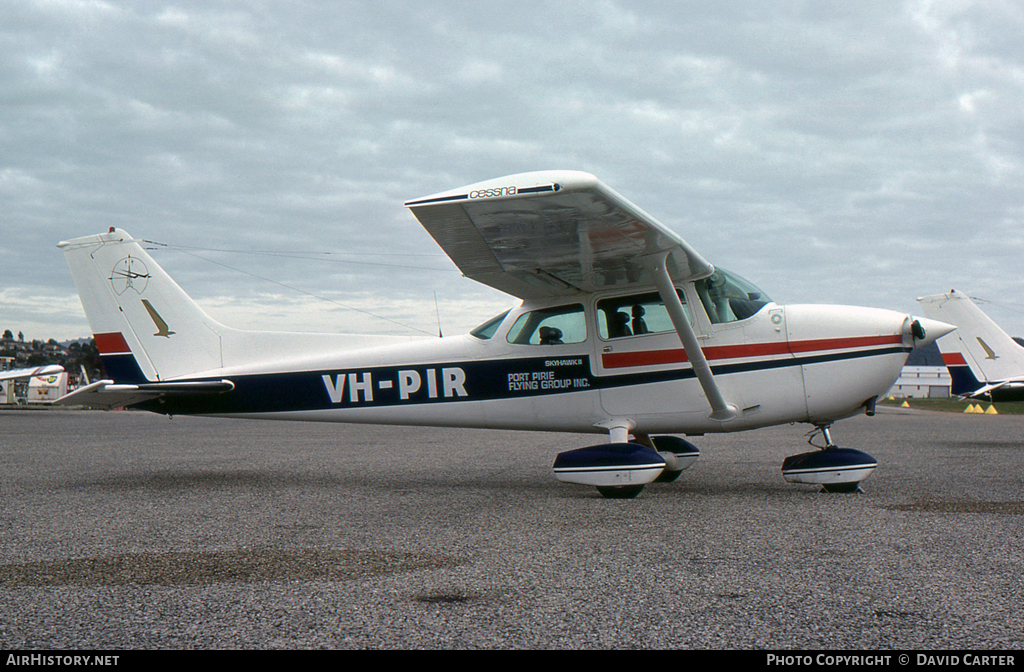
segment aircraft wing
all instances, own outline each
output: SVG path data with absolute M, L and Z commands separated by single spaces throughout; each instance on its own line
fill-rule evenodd
M 101 380 L 76 390 L 54 401 L 52 405 L 87 406 L 108 409 L 124 407 L 169 395 L 193 395 L 222 393 L 234 389 L 234 385 L 230 380 L 186 382 L 174 382 L 131 384 L 117 384 L 112 380 Z
M 37 367 L 0 371 L 0 380 L 10 380 L 27 379 L 38 376 L 46 376 L 60 373 L 64 371 L 63 365 L 45 365 Z
M 668 270 L 673 280 L 678 282 L 708 277 L 715 269 L 676 234 L 589 174 L 572 171 L 541 171 L 499 178 L 405 202 L 419 221 L 467 277 L 522 299 L 557 297 L 610 288 L 652 287 L 654 283 L 644 257 L 669 250 Z

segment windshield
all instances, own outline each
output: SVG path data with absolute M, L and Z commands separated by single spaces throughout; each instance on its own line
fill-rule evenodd
M 735 274 L 718 267 L 713 275 L 695 283 L 698 294 L 712 323 L 732 322 L 746 319 L 754 315 L 772 299 L 750 282 Z

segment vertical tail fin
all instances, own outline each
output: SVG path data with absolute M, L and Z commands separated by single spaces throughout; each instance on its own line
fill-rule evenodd
M 109 374 L 116 382 L 131 383 L 167 380 L 222 367 L 222 338 L 225 328 L 207 315 L 170 277 L 150 256 L 136 240 L 122 230 L 112 228 L 109 232 L 62 242 L 57 246 L 64 252 L 93 334 Z
M 957 325 L 957 331 L 939 339 L 938 345 L 953 379 L 953 393 L 963 395 L 973 393 L 984 384 L 1003 381 L 1024 376 L 1024 349 L 1018 344 L 964 294 L 952 289 L 949 293 L 918 298 L 925 316 Z

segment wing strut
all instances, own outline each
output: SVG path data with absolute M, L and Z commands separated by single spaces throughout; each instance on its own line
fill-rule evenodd
M 691 325 L 688 320 L 667 268 L 666 261 L 670 251 L 663 251 L 648 258 L 652 276 L 693 369 L 706 397 L 712 408 L 711 419 L 724 422 L 734 419 L 737 414 L 737 407 L 726 402 L 719 389 Z

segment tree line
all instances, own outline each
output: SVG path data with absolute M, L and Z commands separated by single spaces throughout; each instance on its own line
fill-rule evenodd
M 52 338 L 45 341 L 37 339 L 25 341 L 22 331 L 18 333 L 16 338 L 11 329 L 5 329 L 0 340 L 0 357 L 14 358 L 10 368 L 31 367 L 52 364 L 60 364 L 73 376 L 78 377 L 83 369 L 90 380 L 95 380 L 105 377 L 105 371 L 94 339 L 72 341 L 65 347 Z

